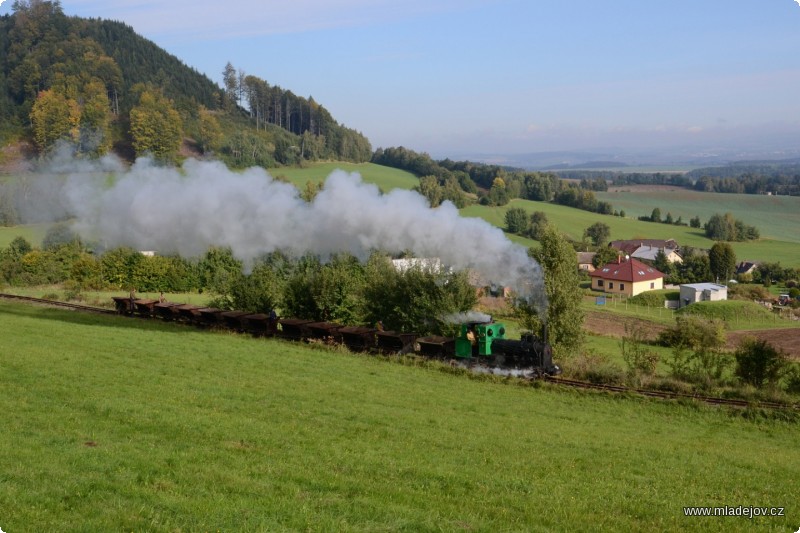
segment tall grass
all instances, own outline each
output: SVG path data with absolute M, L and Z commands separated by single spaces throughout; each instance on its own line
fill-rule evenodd
M 580 530 L 623 531 L 792 530 L 800 520 L 796 499 L 800 447 L 796 424 L 767 419 L 755 422 L 728 411 L 682 404 L 572 392 L 548 387 L 519 387 L 471 380 L 429 369 L 390 364 L 380 359 L 228 334 L 215 334 L 139 320 L 88 315 L 0 302 L 0 500 L 0 525 L 6 531 L 48 531 L 72 529 L 91 531 L 259 530 L 264 531 L 525 531 Z M 682 507 L 689 505 L 758 505 L 787 507 L 785 518 L 684 518 Z

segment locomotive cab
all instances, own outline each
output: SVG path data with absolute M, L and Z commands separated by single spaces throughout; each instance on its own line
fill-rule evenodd
M 504 339 L 506 331 L 504 324 L 492 322 L 468 322 L 461 324 L 459 334 L 455 343 L 455 355 L 459 358 L 467 358 L 487 356 L 493 355 L 492 346 L 494 341 L 498 339 Z

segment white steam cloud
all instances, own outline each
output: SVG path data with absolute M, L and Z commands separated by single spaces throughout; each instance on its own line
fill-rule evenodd
M 528 256 L 524 248 L 509 241 L 501 230 L 480 219 L 461 217 L 454 205 L 448 202 L 432 210 L 424 197 L 413 191 L 395 190 L 383 195 L 376 186 L 363 183 L 359 175 L 336 171 L 327 178 L 324 188 L 310 204 L 302 200 L 295 186 L 274 180 L 260 167 L 234 173 L 219 162 L 186 161 L 182 169 L 154 166 L 150 160 L 140 158 L 128 172 L 119 173 L 111 186 L 105 173 L 72 173 L 63 191 L 77 220 L 74 227 L 77 232 L 108 247 L 123 245 L 191 257 L 202 255 L 211 245 L 229 246 L 236 257 L 246 262 L 272 251 L 281 250 L 298 255 L 309 252 L 325 257 L 338 252 L 349 252 L 363 260 L 376 248 L 394 254 L 410 249 L 418 257 L 438 257 L 445 265 L 458 269 L 472 268 L 493 282 L 512 287 L 517 294 L 543 310 L 545 306 L 541 267 Z
M 491 321 L 492 319 L 491 315 L 476 311 L 471 311 L 469 312 L 445 315 L 443 318 L 445 322 L 452 324 L 459 324 L 471 322 L 478 322 L 487 323 Z

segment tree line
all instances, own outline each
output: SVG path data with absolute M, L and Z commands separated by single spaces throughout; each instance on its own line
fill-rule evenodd
M 282 315 L 320 321 L 334 321 L 350 325 L 373 325 L 380 319 L 386 328 L 425 334 L 452 333 L 454 326 L 447 321 L 446 316 L 471 310 L 477 301 L 476 290 L 470 286 L 466 272 L 434 271 L 420 267 L 398 271 L 387 255 L 375 252 L 365 264 L 348 254 L 338 254 L 325 261 L 314 255 L 291 257 L 279 252 L 264 255 L 249 265 L 249 273 L 243 273 L 243 264 L 226 248 L 212 247 L 200 258 L 188 259 L 177 256 L 148 256 L 129 248 L 115 248 L 96 255 L 63 225 L 56 225 L 47 233 L 41 247 L 35 247 L 19 236 L 6 249 L 0 249 L 0 285 L 22 286 L 63 284 L 68 295 L 78 300 L 83 290 L 117 290 L 145 292 L 171 292 L 206 291 L 217 295 L 211 304 L 216 307 L 267 313 L 274 309 Z
M 419 153 L 404 147 L 377 148 L 372 157 L 373 163 L 409 171 L 421 178 L 421 186 L 416 189 L 428 198 L 434 206 L 444 199 L 450 200 L 460 207 L 473 200 L 482 205 L 502 206 L 515 198 L 549 202 L 603 214 L 616 214 L 610 203 L 597 200 L 594 191 L 603 190 L 602 180 L 586 180 L 576 183 L 560 179 L 556 174 L 527 171 L 500 166 L 467 161 L 435 160 L 425 153 Z
M 575 180 L 603 180 L 609 182 L 614 186 L 639 185 L 666 185 L 707 192 L 746 194 L 770 194 L 800 196 L 800 163 L 791 161 L 772 163 L 734 163 L 726 166 L 701 168 L 684 173 L 668 173 L 658 172 L 650 173 L 634 172 L 579 170 L 561 170 L 555 171 L 561 178 Z

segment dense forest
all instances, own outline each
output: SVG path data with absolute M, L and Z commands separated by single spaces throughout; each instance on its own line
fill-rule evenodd
M 30 140 L 39 153 L 46 153 L 60 142 L 67 141 L 79 154 L 100 155 L 112 149 L 126 158 L 146 154 L 169 161 L 175 159 L 186 143 L 201 153 L 213 152 L 232 166 L 296 164 L 304 160 L 331 159 L 362 162 L 370 158 L 372 149 L 365 136 L 336 122 L 329 112 L 311 98 L 304 99 L 254 76 L 246 76 L 229 65 L 220 67 L 227 85 L 223 88 L 119 22 L 65 16 L 58 0 L 14 0 L 12 14 L 0 17 L 0 142 Z

